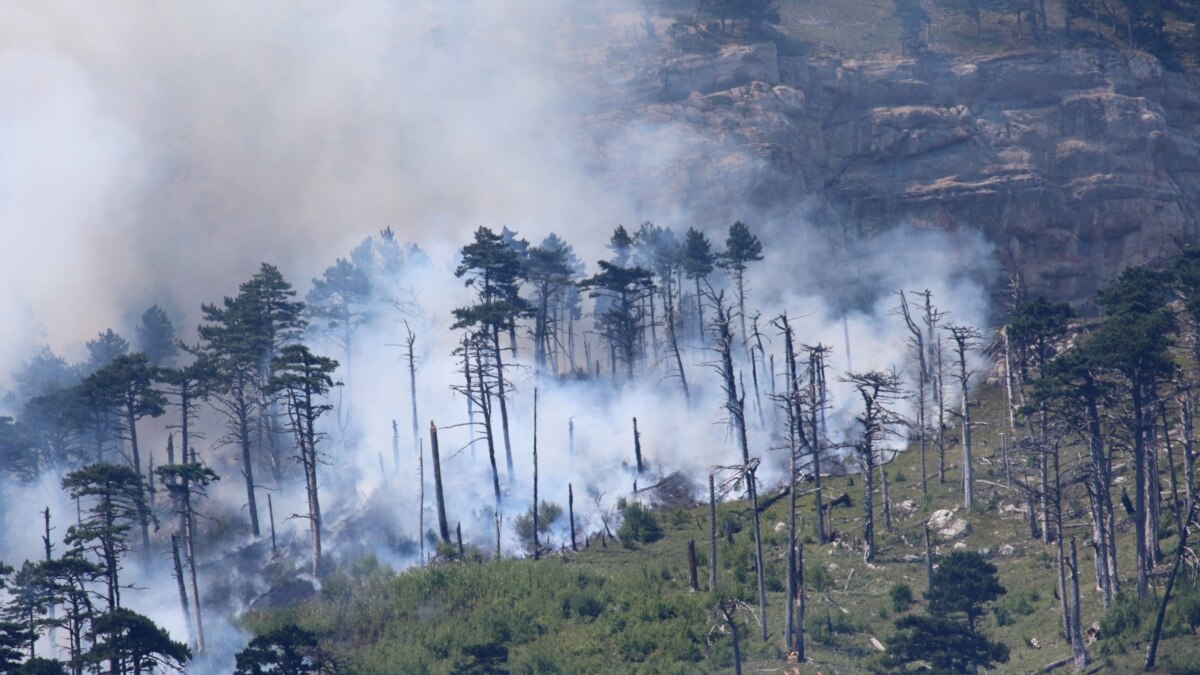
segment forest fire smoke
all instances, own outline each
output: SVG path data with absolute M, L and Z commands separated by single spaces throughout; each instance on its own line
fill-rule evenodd
M 641 10 L 529 3 L 302 3 L 286 10 L 229 1 L 194 4 L 133 3 L 122 11 L 54 3 L 0 10 L 0 249 L 0 301 L 3 413 L 20 419 L 24 405 L 22 372 L 44 345 L 73 363 L 86 360 L 83 342 L 109 327 L 132 340 L 141 310 L 155 303 L 167 309 L 185 343 L 196 343 L 201 304 L 233 296 L 264 260 L 277 263 L 302 300 L 339 257 L 363 269 L 371 287 L 352 318 L 311 315 L 303 340 L 313 352 L 340 361 L 320 426 L 318 479 L 329 558 L 333 564 L 368 555 L 397 568 L 419 563 L 421 528 L 436 530 L 428 427 L 438 425 L 450 530 L 459 523 L 467 545 L 494 550 L 493 478 L 478 416 L 469 420 L 455 309 L 471 305 L 475 291 L 454 274 L 477 226 L 510 227 L 533 247 L 556 233 L 587 266 L 573 281 L 597 274 L 616 225 L 652 221 L 682 237 L 695 224 L 721 252 L 729 227 L 678 203 L 667 213 L 644 211 L 650 185 L 609 192 L 612 174 L 655 161 L 655 171 L 675 168 L 669 147 L 648 158 L 638 147 L 638 134 L 687 143 L 680 127 L 631 128 L 597 165 L 573 125 L 596 104 L 560 82 L 577 75 L 601 45 L 635 44 Z M 537 394 L 540 498 L 565 506 L 570 484 L 581 538 L 604 529 L 619 500 L 677 471 L 700 490 L 714 468 L 741 461 L 728 421 L 711 331 L 696 329 L 691 281 L 677 293 L 680 358 L 669 358 L 662 309 L 632 378 L 618 368 L 596 322 L 596 303 L 585 290 L 574 331 L 539 375 L 532 320 L 520 319 L 514 356 L 504 335 L 513 476 L 508 478 L 496 419 L 504 555 L 522 554 L 513 521 L 531 506 L 534 389 Z M 750 446 L 764 487 L 786 482 L 785 432 L 770 393 L 784 391 L 782 337 L 770 322 L 787 311 L 801 344 L 830 346 L 828 432 L 832 447 L 852 441 L 859 404 L 843 375 L 849 347 L 855 371 L 895 369 L 908 382 L 913 365 L 894 291 L 926 291 L 954 323 L 986 328 L 991 248 L 975 233 L 926 231 L 906 226 L 862 236 L 811 223 L 800 195 L 792 208 L 761 211 L 748 202 L 736 210 L 764 245 L 763 259 L 746 265 L 746 321 L 762 346 L 753 374 L 747 346 L 733 355 L 746 405 Z M 225 672 L 246 639 L 227 620 L 270 586 L 256 568 L 271 554 L 266 497 L 270 493 L 279 547 L 304 570 L 309 522 L 304 484 L 293 461 L 272 468 L 254 448 L 260 537 L 250 537 L 240 454 L 211 405 L 202 404 L 192 446 L 221 478 L 197 504 L 206 541 L 199 542 L 209 652 L 193 672 Z M 31 476 L 4 476 L 0 559 L 12 563 L 41 556 L 41 533 L 21 527 L 48 505 L 60 538 L 78 511 L 59 484 L 70 465 L 56 464 Z M 155 501 L 162 523 L 148 559 L 126 559 L 129 605 L 187 640 L 172 577 L 169 539 L 176 523 L 162 494 Z M 144 455 L 159 467 L 179 413 L 170 405 L 166 416 L 137 423 Z M 730 302 L 737 292 L 729 274 L 717 269 L 707 281 Z M 553 549 L 570 542 L 569 524 L 561 518 L 542 541 Z M 371 268 L 385 243 L 392 231 L 400 258 Z M 636 471 L 632 420 L 636 417 L 646 472 Z M 410 394 L 408 348 L 412 349 L 416 396 Z M 686 399 L 678 382 L 680 364 L 690 390 Z

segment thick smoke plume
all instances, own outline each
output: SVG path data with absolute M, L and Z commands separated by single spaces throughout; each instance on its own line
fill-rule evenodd
M 264 260 L 277 264 L 303 297 L 311 278 L 385 226 L 429 256 L 393 282 L 410 293 L 408 311 L 381 315 L 354 337 L 353 371 L 342 372 L 345 430 L 330 420 L 322 487 L 335 560 L 371 553 L 397 568 L 417 562 L 413 549 L 370 534 L 382 530 L 417 540 L 417 452 L 409 439 L 409 405 L 402 349 L 406 319 L 417 334 L 419 433 L 435 421 L 441 427 L 449 511 L 470 542 L 490 550 L 490 476 L 483 446 L 469 447 L 465 401 L 449 388 L 460 380 L 450 311 L 470 298 L 453 274 L 456 253 L 478 225 L 509 226 L 534 244 L 553 231 L 572 245 L 593 274 L 614 226 L 648 221 L 682 231 L 712 219 L 684 198 L 691 150 L 710 143 L 689 126 L 641 121 L 594 137 L 591 120 L 621 99 L 619 78 L 609 67 L 654 55 L 663 45 L 639 4 L 505 1 L 248 3 L 224 0 L 200 3 L 125 2 L 117 6 L 50 1 L 0 7 L 0 330 L 0 384 L 42 344 L 80 361 L 83 342 L 110 326 L 131 338 L 134 319 L 151 303 L 169 307 L 185 340 L 194 340 L 200 305 L 234 293 Z M 785 309 L 795 318 L 799 342 L 834 346 L 829 363 L 837 434 L 851 433 L 852 396 L 834 380 L 852 361 L 855 370 L 910 366 L 893 291 L 929 289 L 953 322 L 985 327 L 991 249 L 974 234 L 919 231 L 903 226 L 867 237 L 809 221 L 803 194 L 787 207 L 759 213 L 733 191 L 724 200 L 766 243 L 765 261 L 751 267 L 747 284 L 771 353 L 783 348 L 767 323 Z M 528 508 L 533 388 L 539 385 L 542 497 L 565 505 L 567 482 L 575 485 L 577 517 L 589 533 L 633 486 L 631 418 L 637 417 L 652 477 L 679 470 L 699 486 L 713 466 L 737 462 L 710 353 L 695 346 L 684 351 L 685 369 L 697 395 L 686 405 L 663 362 L 632 383 L 613 385 L 607 379 L 536 382 L 525 342 L 513 373 L 513 438 L 517 480 L 506 496 L 506 552 L 518 550 L 510 519 Z M 9 525 L 0 558 L 11 562 L 40 555 L 39 533 L 12 528 L 49 504 L 63 531 L 75 507 L 59 492 L 57 475 L 4 488 Z M 234 530 L 245 525 L 234 450 L 216 446 L 216 421 L 205 416 L 201 456 L 224 476 L 203 508 Z M 127 574 L 149 590 L 129 594 L 132 605 L 184 637 L 165 558 Z M 764 460 L 763 482 L 779 484 L 785 465 L 777 434 L 753 425 L 752 452 Z M 305 523 L 283 517 L 305 511 L 302 489 L 274 493 L 281 540 L 302 545 Z M 231 628 L 215 628 L 213 672 L 222 672 L 246 639 Z M 232 564 L 244 539 L 208 551 L 210 584 Z M 145 422 L 147 443 L 164 463 L 162 420 Z M 401 428 L 402 463 L 392 466 L 392 420 Z M 313 350 L 344 360 L 331 343 L 313 337 Z M 747 149 L 736 156 L 764 171 L 766 165 Z M 645 176 L 674 176 L 670 184 L 646 185 Z M 568 455 L 568 420 L 575 424 L 575 453 Z M 725 229 L 706 228 L 719 249 Z M 221 611 L 242 609 L 241 601 L 229 599 Z M 266 588 L 243 569 L 253 590 Z

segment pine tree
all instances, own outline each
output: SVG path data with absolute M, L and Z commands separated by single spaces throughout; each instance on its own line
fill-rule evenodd
M 508 388 L 500 340 L 501 334 L 513 330 L 517 320 L 528 313 L 529 305 L 519 294 L 519 281 L 522 267 L 520 254 L 501 237 L 484 226 L 475 231 L 473 242 L 463 247 L 461 261 L 455 272 L 476 295 L 476 304 L 454 309 L 452 313 L 456 320 L 452 329 L 466 329 L 487 340 L 492 352 L 492 376 L 500 409 L 509 481 L 515 480 L 510 437 L 506 392 Z
M 288 414 L 287 429 L 293 433 L 298 457 L 305 473 L 310 525 L 312 557 L 312 574 L 319 577 L 322 571 L 321 556 L 322 523 L 318 489 L 317 467 L 321 460 L 317 445 L 324 436 L 316 430 L 316 422 L 325 413 L 332 409 L 332 405 L 319 402 L 336 384 L 331 375 L 338 367 L 337 360 L 315 355 L 304 345 L 288 345 L 283 348 L 273 363 L 273 374 L 268 384 L 268 393 L 281 395 Z
M 762 260 L 762 243 L 742 221 L 736 221 L 729 229 L 725 244 L 725 250 L 718 257 L 718 265 L 732 274 L 735 283 L 742 344 L 746 344 L 747 339 L 745 305 L 746 290 L 745 285 L 745 273 L 750 263 Z
M 176 341 L 174 327 L 166 311 L 157 305 L 153 305 L 141 314 L 141 323 L 135 328 L 135 336 L 139 351 L 146 354 L 153 366 L 169 366 L 177 356 L 179 350 Z

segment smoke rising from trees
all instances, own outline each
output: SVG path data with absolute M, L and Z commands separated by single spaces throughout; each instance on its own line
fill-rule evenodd
M 45 344 L 71 362 L 87 360 L 83 343 L 110 327 L 131 340 L 146 307 L 163 306 L 184 342 L 195 343 L 202 305 L 233 296 L 264 260 L 276 265 L 302 298 L 326 270 L 385 228 L 422 251 L 372 282 L 381 291 L 355 322 L 347 311 L 337 331 L 321 316 L 304 338 L 313 351 L 341 361 L 338 413 L 325 416 L 322 452 L 335 470 L 321 469 L 322 518 L 332 561 L 370 553 L 397 567 L 415 562 L 365 523 L 390 523 L 380 530 L 417 538 L 417 448 L 401 436 L 399 467 L 391 462 L 392 419 L 405 428 L 410 405 L 404 347 L 410 327 L 415 340 L 420 430 L 434 420 L 440 429 L 448 511 L 469 542 L 489 551 L 493 481 L 478 429 L 467 428 L 466 401 L 450 388 L 462 381 L 452 309 L 469 305 L 470 293 L 454 275 L 458 252 L 478 226 L 510 227 L 534 246 L 555 232 L 595 275 L 614 227 L 650 221 L 673 229 L 678 240 L 694 225 L 721 251 L 729 224 L 677 198 L 681 179 L 659 185 L 642 179 L 681 172 L 695 138 L 680 124 L 633 125 L 599 141 L 588 117 L 606 110 L 597 92 L 621 91 L 617 76 L 602 82 L 604 48 L 644 48 L 641 9 L 608 2 L 579 10 L 575 3 L 451 2 L 254 5 L 229 0 L 185 5 L 133 1 L 118 8 L 52 2 L 0 10 L 0 246 L 0 385 L 17 386 L 13 375 Z M 763 261 L 746 263 L 746 319 L 791 313 L 800 343 L 832 345 L 831 373 L 908 367 L 903 326 L 891 312 L 895 290 L 929 290 L 957 324 L 986 326 L 991 249 L 975 234 L 919 231 L 906 226 L 862 236 L 819 222 L 799 194 L 793 208 L 762 213 L 749 201 L 731 206 L 763 242 Z M 543 498 L 563 505 L 568 482 L 576 486 L 576 519 L 591 533 L 636 480 L 626 425 L 636 416 L 647 462 L 656 476 L 680 470 L 699 488 L 713 466 L 733 464 L 740 455 L 722 416 L 723 393 L 706 364 L 716 358 L 683 330 L 681 363 L 692 397 L 685 401 L 665 345 L 636 378 L 614 385 L 590 316 L 583 316 L 576 337 L 580 371 L 593 370 L 583 355 L 585 339 L 604 376 L 540 382 L 539 464 Z M 527 510 L 535 367 L 527 320 L 520 322 L 517 361 L 505 354 L 516 482 L 505 488 L 503 550 L 522 547 L 510 521 Z M 231 531 L 247 527 L 239 448 L 221 444 L 221 419 L 209 408 L 194 421 L 193 447 L 225 480 L 212 484 L 205 505 Z M 39 534 L 11 529 L 48 504 L 64 530 L 75 510 L 52 474 L 7 487 L 4 561 L 39 557 Z M 174 604 L 168 558 L 127 562 L 124 579 L 149 579 L 128 601 L 185 640 L 187 633 Z M 281 539 L 304 546 L 306 490 L 293 483 L 272 496 Z M 779 484 L 788 467 L 775 439 L 747 413 L 748 431 L 764 485 Z M 831 377 L 830 432 L 851 438 L 857 401 Z M 139 423 L 143 453 L 164 465 L 168 416 Z M 210 644 L 241 648 L 232 628 L 210 625 Z M 213 561 L 251 541 L 248 532 L 226 550 L 208 552 Z M 19 413 L 21 397 L 9 396 L 0 413 Z M 574 455 L 568 455 L 568 420 L 573 420 Z M 711 283 L 733 288 L 719 268 Z M 769 373 L 761 372 L 765 408 Z M 264 592 L 261 579 L 243 583 Z

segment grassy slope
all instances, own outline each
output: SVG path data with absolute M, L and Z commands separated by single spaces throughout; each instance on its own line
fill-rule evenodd
M 449 563 L 396 576 L 365 563 L 327 582 L 318 601 L 293 609 L 247 619 L 254 629 L 293 619 L 324 633 L 330 644 L 364 672 L 397 672 L 395 668 L 462 673 L 496 655 L 485 646 L 498 643 L 508 649 L 501 664 L 515 672 L 721 672 L 731 664 L 729 640 L 711 616 L 712 595 L 687 590 L 686 541 L 695 538 L 701 559 L 701 588 L 707 586 L 708 507 L 658 512 L 665 537 L 632 550 L 612 543 L 561 557 L 482 564 Z M 829 619 L 841 632 L 824 641 L 810 634 L 807 672 L 860 672 L 874 651 L 868 638 L 886 639 L 896 615 L 888 592 L 895 583 L 910 584 L 918 601 L 910 611 L 922 611 L 921 521 L 936 508 L 953 508 L 960 500 L 957 445 L 947 451 L 947 483 L 936 482 L 936 455 L 930 452 L 931 482 L 928 503 L 922 503 L 916 450 L 902 453 L 889 467 L 894 505 L 910 499 L 921 505 L 911 514 L 897 508 L 894 532 L 883 533 L 880 513 L 877 563 L 865 566 L 855 545 L 861 531 L 860 476 L 829 479 L 827 495 L 851 494 L 855 506 L 835 509 L 832 524 L 846 543 L 805 546 L 810 628 Z M 1057 547 L 1030 539 L 1023 515 L 1001 513 L 1000 505 L 1019 502 L 1001 488 L 979 482 L 976 496 L 982 507 L 967 515 L 972 532 L 963 540 L 969 549 L 990 548 L 1008 594 L 999 604 L 1007 608 L 1010 622 L 1002 627 L 993 613 L 983 620 L 982 629 L 1011 647 L 1011 659 L 1002 672 L 1031 672 L 1070 654 L 1061 634 L 1054 559 Z M 743 626 L 744 644 L 752 672 L 786 672 L 782 637 L 785 534 L 773 531 L 785 518 L 786 500 L 778 500 L 763 516 L 768 565 L 770 641 L 765 645 L 755 639 L 757 628 Z M 741 528 L 732 547 L 720 538 L 718 586 L 755 604 L 748 510 L 744 501 L 721 504 L 719 522 L 732 517 Z M 997 431 L 1003 418 L 1000 391 L 985 392 L 977 436 L 978 479 L 1003 484 Z M 1085 628 L 1103 616 L 1098 594 L 1093 591 L 1093 563 L 1082 512 L 1066 526 L 1079 539 Z M 1100 642 L 1089 647 L 1089 658 L 1101 672 L 1139 671 L 1146 645 L 1126 638 L 1125 652 L 1102 656 Z M 1162 664 L 1198 663 L 1200 644 L 1189 634 L 1165 640 L 1159 649 Z M 1133 569 L 1128 522 L 1121 536 L 1121 571 L 1128 588 Z M 803 499 L 804 531 L 812 532 L 812 498 Z M 1004 543 L 1015 547 L 1012 556 L 995 555 Z M 1162 543 L 1167 555 L 1175 546 L 1170 538 Z M 1029 638 L 1038 638 L 1041 649 L 1030 648 Z

